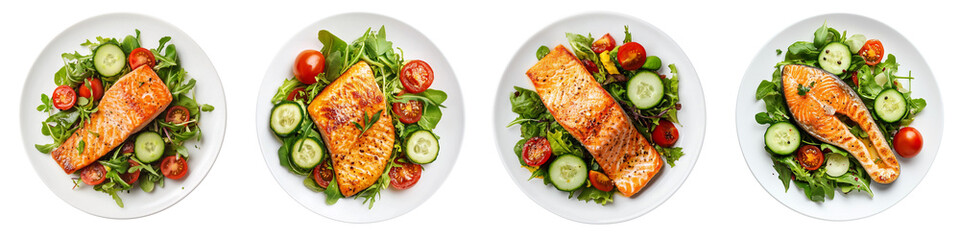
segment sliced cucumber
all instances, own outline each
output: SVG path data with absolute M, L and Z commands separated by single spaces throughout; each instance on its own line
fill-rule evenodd
M 317 139 L 312 137 L 306 137 L 298 140 L 294 143 L 290 150 L 292 162 L 298 167 L 302 169 L 311 169 L 317 166 L 320 162 L 324 155 L 325 150 Z
M 627 95 L 631 102 L 639 109 L 649 109 L 659 104 L 664 94 L 664 86 L 658 74 L 650 71 L 641 71 L 627 82 Z
M 821 68 L 833 74 L 838 75 L 842 74 L 850 66 L 852 59 L 850 50 L 846 44 L 838 42 L 832 42 L 825 46 L 818 56 L 818 60 Z
M 849 158 L 842 154 L 833 152 L 835 153 L 830 153 L 825 156 L 826 160 L 825 167 L 826 172 L 829 176 L 838 177 L 844 174 L 848 171 L 850 163 Z
M 787 122 L 780 122 L 772 125 L 767 129 L 764 136 L 765 144 L 773 153 L 784 155 L 791 154 L 799 148 L 801 141 L 800 133 L 796 127 L 792 124 Z
M 411 134 L 407 139 L 404 146 L 407 158 L 413 162 L 420 164 L 425 164 L 430 163 L 436 160 L 440 147 L 437 139 L 432 132 L 425 130 L 420 130 Z
M 146 131 L 139 134 L 135 139 L 134 150 L 136 158 L 145 163 L 150 163 L 159 160 L 163 155 L 165 148 L 165 144 L 160 134 L 150 131 Z
M 94 52 L 93 60 L 94 62 L 94 66 L 97 72 L 104 77 L 111 77 L 120 73 L 126 65 L 126 55 L 119 46 L 111 43 L 107 43 L 98 47 Z
M 270 122 L 270 126 L 276 135 L 283 137 L 287 136 L 296 131 L 302 123 L 304 119 L 304 112 L 300 104 L 292 101 L 284 101 L 274 106 L 271 112 Z
M 889 123 L 897 122 L 906 114 L 907 110 L 906 100 L 905 99 L 900 92 L 895 89 L 886 89 L 878 95 L 875 101 L 874 109 L 878 117 L 882 120 Z
M 584 185 L 588 176 L 588 170 L 585 162 L 579 157 L 569 154 L 560 156 L 551 163 L 548 170 L 548 175 L 551 182 L 558 190 L 570 192 L 578 189 L 583 185 Z

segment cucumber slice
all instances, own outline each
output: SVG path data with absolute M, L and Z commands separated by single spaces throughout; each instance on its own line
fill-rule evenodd
M 111 43 L 107 43 L 98 47 L 94 52 L 93 60 L 96 71 L 104 77 L 111 77 L 120 73 L 126 65 L 126 56 L 120 47 Z
M 281 137 L 285 137 L 296 131 L 299 128 L 303 121 L 303 110 L 300 104 L 292 101 L 284 101 L 276 105 L 275 105 L 271 112 L 270 125 L 275 134 Z
M 548 170 L 548 175 L 551 182 L 558 190 L 568 192 L 576 190 L 585 184 L 588 174 L 586 163 L 579 157 L 569 154 L 560 156 L 551 163 Z
M 900 92 L 895 89 L 886 89 L 878 95 L 874 103 L 874 109 L 878 117 L 882 120 L 889 123 L 897 122 L 906 114 L 907 110 L 906 101 Z
M 649 109 L 659 104 L 664 94 L 664 86 L 658 74 L 650 71 L 641 71 L 627 82 L 627 95 L 631 102 L 639 109 Z
M 425 130 L 420 130 L 413 133 L 408 137 L 404 147 L 407 158 L 413 162 L 420 164 L 425 164 L 430 163 L 436 160 L 440 147 L 437 139 L 432 132 Z
M 764 136 L 765 144 L 773 153 L 784 155 L 790 154 L 797 150 L 801 144 L 800 133 L 796 127 L 792 124 L 787 122 L 780 122 L 772 125 L 767 129 Z
M 294 143 L 290 150 L 292 162 L 298 167 L 304 169 L 311 169 L 317 166 L 320 162 L 324 155 L 325 150 L 317 139 L 312 137 L 306 137 L 298 140 Z
M 848 158 L 842 154 L 833 152 L 835 153 L 830 153 L 825 156 L 826 160 L 825 167 L 826 172 L 829 176 L 838 177 L 846 173 L 850 166 L 850 162 Z
M 159 160 L 163 155 L 165 148 L 165 144 L 160 134 L 155 132 L 146 131 L 139 134 L 135 139 L 134 150 L 137 159 L 145 163 L 150 163 Z
M 818 56 L 818 60 L 821 68 L 833 74 L 838 75 L 842 74 L 850 66 L 852 59 L 850 50 L 847 45 L 839 42 L 832 42 L 825 46 Z

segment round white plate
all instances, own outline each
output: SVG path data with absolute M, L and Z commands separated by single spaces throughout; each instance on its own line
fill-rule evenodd
M 288 194 L 302 205 L 318 214 L 338 221 L 358 223 L 376 222 L 394 218 L 412 210 L 428 199 L 442 184 L 453 167 L 462 141 L 464 116 L 462 96 L 459 85 L 451 67 L 441 52 L 428 38 L 411 26 L 392 18 L 381 15 L 366 13 L 349 13 L 329 17 L 309 25 L 294 35 L 281 49 L 272 62 L 264 77 L 257 101 L 256 128 L 262 154 L 267 165 L 276 180 Z M 423 166 L 423 173 L 418 183 L 411 188 L 400 191 L 392 188 L 381 191 L 381 196 L 375 203 L 372 209 L 362 203 L 363 199 L 345 198 L 332 205 L 325 204 L 325 194 L 311 191 L 303 185 L 304 176 L 293 174 L 279 164 L 277 152 L 282 142 L 273 133 L 269 127 L 268 119 L 273 105 L 269 102 L 284 79 L 291 78 L 294 59 L 302 51 L 308 49 L 320 50 L 322 45 L 317 38 L 317 33 L 321 30 L 327 30 L 349 43 L 358 38 L 370 27 L 377 31 L 381 26 L 385 26 L 387 40 L 392 41 L 395 48 L 402 48 L 406 60 L 420 59 L 429 63 L 435 72 L 435 80 L 431 88 L 445 91 L 448 95 L 441 120 L 434 132 L 440 136 L 440 152 L 437 161 Z
M 853 220 L 873 215 L 893 206 L 917 186 L 929 169 L 934 160 L 940 144 L 943 125 L 943 110 L 941 97 L 934 76 L 925 61 L 915 47 L 903 36 L 885 24 L 863 16 L 848 14 L 828 14 L 809 18 L 788 27 L 773 38 L 761 49 L 745 73 L 740 87 L 737 102 L 736 118 L 738 137 L 742 152 L 747 164 L 757 180 L 770 195 L 788 207 L 804 215 L 825 220 Z M 875 194 L 872 198 L 865 193 L 855 191 L 845 195 L 838 191 L 834 199 L 819 203 L 808 200 L 802 191 L 792 183 L 786 192 L 773 167 L 772 159 L 764 149 L 763 134 L 768 126 L 755 123 L 754 114 L 765 110 L 763 102 L 755 99 L 756 89 L 761 80 L 770 80 L 776 64 L 783 60 L 783 55 L 777 57 L 776 48 L 785 52 L 788 46 L 797 41 L 812 41 L 814 31 L 825 23 L 842 32 L 846 29 L 848 36 L 858 33 L 863 34 L 869 39 L 879 39 L 883 43 L 886 53 L 895 55 L 900 66 L 898 73 L 905 76 L 909 70 L 915 78 L 912 85 L 912 96 L 926 99 L 928 105 L 911 125 L 919 130 L 923 135 L 925 144 L 919 156 L 910 159 L 899 158 L 901 166 L 901 175 L 894 183 L 884 185 L 875 182 L 870 186 Z
M 214 67 L 205 53 L 188 35 L 173 25 L 158 19 L 142 15 L 120 13 L 103 15 L 84 20 L 68 28 L 49 43 L 36 60 L 27 77 L 21 98 L 20 123 L 24 146 L 32 164 L 43 181 L 57 196 L 76 208 L 97 216 L 122 219 L 142 217 L 158 212 L 171 206 L 188 195 L 203 179 L 213 165 L 221 147 L 226 125 L 226 106 L 222 85 Z M 40 129 L 47 114 L 36 111 L 36 107 L 41 104 L 40 97 L 42 93 L 51 94 L 56 85 L 53 80 L 54 74 L 64 64 L 61 59 L 61 53 L 77 51 L 87 55 L 91 50 L 79 45 L 89 39 L 95 40 L 97 36 L 120 38 L 135 34 L 135 29 L 141 30 L 141 46 L 148 48 L 157 48 L 159 39 L 165 36 L 173 37 L 169 44 L 175 44 L 182 64 L 188 73 L 187 77 L 197 79 L 195 91 L 198 102 L 215 106 L 214 112 L 203 112 L 200 124 L 203 132 L 201 141 L 190 141 L 185 143 L 190 152 L 190 170 L 185 178 L 178 180 L 166 179 L 164 188 L 157 188 L 150 194 L 137 189 L 120 194 L 125 207 L 120 209 L 108 194 L 96 191 L 85 185 L 73 190 L 72 175 L 67 175 L 51 157 L 36 150 L 33 144 L 47 144 L 53 141 L 50 137 L 41 135 Z
M 641 20 L 623 15 L 607 13 L 590 13 L 567 18 L 550 25 L 533 35 L 518 51 L 506 69 L 496 94 L 494 109 L 493 129 L 496 134 L 498 149 L 505 168 L 519 188 L 531 199 L 546 209 L 560 216 L 574 221 L 586 223 L 612 223 L 626 221 L 640 216 L 652 210 L 668 199 L 683 183 L 693 168 L 700 152 L 705 130 L 705 113 L 703 93 L 696 71 L 683 51 L 669 36 L 650 24 Z M 681 124 L 677 125 L 681 136 L 675 146 L 682 147 L 685 155 L 678 160 L 675 167 L 671 167 L 665 163 L 660 172 L 646 187 L 633 197 L 628 198 L 616 193 L 613 202 L 604 206 L 591 202 L 578 201 L 575 197 L 568 200 L 568 193 L 559 191 L 553 185 L 544 185 L 541 179 L 528 180 L 532 173 L 522 167 L 513 149 L 516 143 L 521 139 L 519 126 L 507 127 L 508 123 L 516 118 L 517 114 L 512 111 L 508 96 L 514 92 L 513 86 L 518 86 L 529 89 L 534 89 L 525 72 L 537 62 L 536 51 L 542 45 L 553 47 L 561 43 L 571 49 L 564 33 L 592 34 L 596 39 L 608 32 L 621 45 L 624 35 L 624 25 L 628 25 L 634 40 L 644 46 L 648 56 L 659 56 L 663 61 L 663 67 L 660 72 L 670 76 L 668 64 L 676 64 L 679 73 L 680 101 L 682 108 L 678 115 Z

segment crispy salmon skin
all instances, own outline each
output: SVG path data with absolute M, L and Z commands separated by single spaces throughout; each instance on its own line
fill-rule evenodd
M 104 94 L 97 107 L 98 111 L 91 114 L 88 122 L 82 122 L 83 126 L 75 132 L 62 144 L 50 153 L 53 158 L 68 175 L 90 164 L 121 144 L 129 137 L 143 128 L 166 109 L 172 100 L 172 95 L 162 79 L 149 67 L 140 67 L 123 76 L 111 87 Z
M 658 173 L 662 165 L 661 157 L 651 144 L 637 131 L 629 118 L 613 97 L 600 85 L 576 57 L 562 45 L 558 45 L 548 54 L 527 71 L 527 76 L 532 82 L 544 105 L 562 127 L 571 133 L 573 137 L 580 141 L 614 183 L 619 191 L 626 196 L 633 196 L 649 183 L 652 178 Z
M 390 114 L 386 108 L 386 99 L 376 82 L 372 69 L 366 62 L 361 61 L 351 67 L 313 99 L 308 108 L 308 112 L 318 128 L 325 143 L 331 154 L 337 183 L 342 194 L 348 198 L 372 185 L 382 174 L 391 156 L 394 145 L 395 135 Z M 371 116 L 381 111 L 380 118 L 365 132 L 361 135 L 361 130 L 356 127 L 354 122 L 363 124 L 364 115 Z

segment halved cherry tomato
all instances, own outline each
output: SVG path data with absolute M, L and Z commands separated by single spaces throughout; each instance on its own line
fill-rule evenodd
M 522 153 L 524 162 L 529 166 L 537 167 L 543 164 L 549 159 L 552 154 L 552 149 L 549 142 L 545 137 L 538 136 L 529 139 L 525 144 L 524 142 Z
M 172 156 L 169 156 L 163 159 L 160 167 L 163 175 L 168 178 L 175 180 L 179 179 L 185 176 L 188 171 L 188 165 L 185 159 L 176 155 Z
M 410 100 L 406 102 L 398 102 L 392 103 L 392 110 L 398 117 L 401 122 L 406 124 L 410 124 L 418 122 L 421 119 L 423 107 L 423 102 L 416 100 Z
M 644 65 L 646 58 L 646 53 L 644 47 L 638 43 L 634 42 L 630 42 L 625 44 L 620 47 L 617 53 L 617 59 L 622 67 L 626 70 L 632 71 L 633 70 L 639 69 Z
M 329 161 L 322 161 L 322 163 L 317 166 L 313 171 L 313 179 L 319 186 L 323 188 L 327 188 L 330 182 L 333 178 L 333 171 L 329 167 Z
M 316 77 L 325 70 L 325 56 L 320 52 L 315 50 L 309 49 L 299 53 L 295 60 L 293 71 L 294 71 L 294 75 L 300 82 L 308 85 L 316 83 Z
M 136 69 L 141 66 L 146 65 L 152 68 L 156 65 L 156 61 L 155 57 L 151 51 L 145 48 L 138 48 L 133 50 L 128 58 L 128 62 L 132 69 Z
M 140 175 L 141 170 L 139 169 L 132 173 L 127 172 L 123 173 L 120 174 L 121 179 L 128 184 L 132 184 L 137 181 Z M 140 165 L 137 162 L 132 160 L 128 160 L 129 165 L 129 169 Z
M 391 179 L 390 185 L 399 190 L 407 189 L 415 185 L 419 180 L 421 176 L 422 170 L 422 166 L 418 164 L 409 163 L 396 161 L 397 166 L 395 166 L 390 170 L 389 175 Z
M 67 85 L 63 85 L 58 87 L 54 90 L 52 98 L 53 104 L 57 109 L 63 110 L 67 110 L 73 107 L 76 103 L 77 99 L 77 95 L 73 88 Z
M 824 161 L 823 155 L 819 147 L 812 145 L 805 145 L 798 150 L 796 158 L 797 162 L 807 170 L 815 170 L 821 167 Z
M 133 153 L 135 150 L 135 146 L 133 141 L 131 140 L 127 140 L 122 146 L 121 153 L 125 153 L 123 154 L 129 153 Z
M 84 183 L 88 185 L 93 186 L 97 185 L 105 181 L 106 177 L 106 171 L 104 167 L 98 162 L 93 162 L 93 163 L 84 168 L 80 173 L 81 179 Z
M 884 49 L 882 44 L 879 40 L 875 39 L 871 39 L 866 41 L 862 48 L 857 53 L 864 58 L 866 64 L 872 66 L 876 65 L 881 62 L 884 54 Z
M 307 98 L 306 94 L 305 89 L 304 87 L 298 87 L 293 90 L 288 94 L 287 99 L 289 101 L 297 101 L 306 100 Z
M 414 60 L 405 64 L 401 69 L 400 78 L 402 84 L 408 93 L 419 93 L 425 91 L 432 85 L 434 78 L 434 73 L 429 64 L 421 60 Z
M 582 62 L 585 68 L 591 73 L 595 73 L 599 72 L 599 68 L 598 67 L 593 61 L 584 59 Z
M 855 86 L 859 86 L 859 82 L 858 73 L 857 71 L 854 71 L 852 75 L 852 80 Z
M 673 123 L 669 121 L 664 119 L 660 119 L 659 124 L 653 129 L 652 135 L 654 142 L 662 147 L 671 147 L 678 141 L 679 135 L 678 130 Z
M 603 52 L 606 51 L 611 51 L 615 48 L 616 44 L 616 42 L 609 33 L 607 33 L 593 43 L 591 47 L 591 50 L 598 54 Z
M 85 82 L 78 88 L 78 93 L 80 97 L 91 98 L 92 95 L 93 100 L 97 101 L 101 99 L 103 95 L 103 86 L 101 80 L 96 78 L 87 78 Z M 88 85 L 90 86 L 88 89 Z
M 609 177 L 603 173 L 596 171 L 591 170 L 589 173 L 589 179 L 592 186 L 601 191 L 608 192 L 614 189 L 614 185 Z
M 922 148 L 923 144 L 923 139 L 921 135 L 918 130 L 912 127 L 904 127 L 899 130 L 894 136 L 893 142 L 894 148 L 898 154 L 906 158 L 911 158 L 919 154 Z
M 190 115 L 189 110 L 182 106 L 177 105 L 169 108 L 166 113 L 165 120 L 167 122 L 175 124 L 181 124 L 186 122 L 190 120 Z

